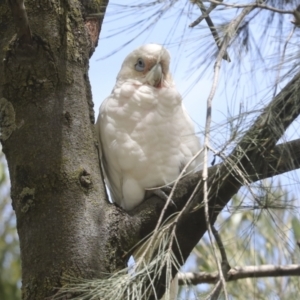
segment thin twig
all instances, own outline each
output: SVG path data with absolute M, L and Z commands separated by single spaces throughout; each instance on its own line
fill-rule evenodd
M 218 300 L 219 295 L 222 289 L 222 283 L 220 279 L 219 279 L 215 285 L 212 291 L 208 294 L 204 300 Z
M 278 69 L 275 85 L 273 96 L 273 99 L 276 96 L 278 85 L 280 77 L 280 74 L 284 61 L 286 49 L 289 42 L 295 31 L 296 27 L 296 24 L 291 31 L 284 45 L 284 46 L 280 63 Z
M 210 142 L 211 110 L 212 112 L 212 101 L 216 91 L 219 78 L 219 74 L 221 65 L 222 58 L 226 52 L 226 51 L 234 32 L 237 30 L 239 25 L 248 13 L 249 14 L 253 9 L 253 7 L 248 7 L 243 9 L 240 15 L 236 18 L 229 24 L 227 32 L 224 37 L 223 43 L 218 54 L 214 68 L 214 77 L 212 87 L 209 96 L 207 100 L 207 111 L 205 129 L 204 154 L 204 162 L 203 173 L 202 173 L 204 185 L 203 192 L 204 196 L 203 197 L 206 224 L 210 240 L 212 243 L 212 235 L 213 235 L 209 216 L 208 197 L 208 187 L 207 183 L 208 173 L 208 149 Z M 213 242 L 212 244 L 213 252 L 217 263 L 219 275 L 221 281 L 223 286 L 225 295 L 225 299 L 229 299 L 228 298 L 225 281 L 222 268 L 216 254 L 216 250 Z
M 207 23 L 209 22 L 213 23 L 212 22 L 210 19 L 210 18 L 209 14 L 218 6 L 215 4 L 211 4 L 211 6 L 207 9 L 202 5 L 203 6 L 203 10 L 204 10 L 206 11 L 188 26 L 192 28 L 198 25 L 206 18 L 208 18 L 210 21 L 207 21 Z
M 195 2 L 200 9 L 202 13 L 202 15 L 206 21 L 209 28 L 215 41 L 217 46 L 218 46 L 219 50 L 221 49 L 221 40 L 219 36 L 215 26 L 210 17 L 209 14 L 215 7 L 210 7 L 207 11 L 201 0 L 199 0 Z M 231 60 L 226 50 L 223 56 L 222 56 L 224 60 L 228 61 L 229 63 Z M 190 24 L 190 27 L 194 27 L 196 25 L 192 26 Z
M 230 8 L 252 8 L 250 9 L 259 8 L 264 9 L 279 13 L 284 14 L 294 14 L 294 10 L 284 10 L 262 4 L 260 4 L 257 2 L 256 2 L 252 4 L 227 4 L 229 3 L 220 2 L 216 0 L 206 0 L 209 2 L 213 4 L 224 6 Z
M 293 12 L 294 18 L 295 19 L 290 22 L 293 24 L 297 27 L 299 27 L 300 25 L 300 5 L 298 5 L 296 9 Z
M 215 228 L 216 227 L 212 226 L 212 230 L 214 237 L 216 241 L 221 255 L 222 261 L 222 263 L 223 269 L 227 269 L 226 273 L 225 274 L 231 269 L 230 265 L 228 261 L 224 245 L 218 232 Z
M 210 300 L 217 300 L 222 290 L 222 286 L 226 286 L 225 280 L 226 282 L 228 278 L 228 272 L 231 268 L 229 264 L 224 246 L 218 232 L 217 231 L 213 225 L 212 227 L 212 231 L 220 252 L 222 261 L 221 263 L 222 267 L 222 275 L 224 274 L 225 275 L 220 277 L 220 279 L 215 288 L 210 295 Z

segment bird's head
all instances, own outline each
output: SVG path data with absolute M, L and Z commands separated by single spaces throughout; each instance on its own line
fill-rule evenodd
M 146 84 L 158 88 L 164 87 L 172 82 L 171 76 L 169 72 L 170 57 L 169 53 L 165 48 L 160 45 L 156 44 L 148 44 L 140 47 L 135 50 L 128 55 L 123 62 L 122 67 L 118 75 L 117 80 L 123 81 L 130 80 L 134 79 L 142 84 Z

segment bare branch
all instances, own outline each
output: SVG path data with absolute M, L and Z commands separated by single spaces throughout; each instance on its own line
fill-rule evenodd
M 216 169 L 210 168 L 208 175 L 208 187 L 210 188 L 209 199 L 209 206 L 210 222 L 213 224 L 219 214 L 232 197 L 244 185 L 243 174 L 248 174 L 247 180 L 251 182 L 266 178 L 268 172 L 269 158 L 270 153 L 273 151 L 278 140 L 289 125 L 293 122 L 300 112 L 300 74 L 298 74 L 274 99 L 265 109 L 232 153 L 223 164 L 219 165 Z M 203 199 L 203 186 L 199 191 L 192 204 L 190 209 L 178 223 L 177 228 L 177 233 L 178 241 L 181 247 L 182 256 L 187 258 L 189 254 L 201 238 L 207 229 L 204 207 L 202 203 Z M 192 189 L 201 177 L 199 173 L 187 179 L 182 180 L 182 184 L 185 184 L 185 190 L 189 185 Z M 180 204 L 183 199 L 173 199 L 177 206 L 181 208 Z M 175 197 L 181 195 L 181 190 Z
M 216 241 L 221 255 L 222 261 L 222 268 L 224 273 L 225 275 L 230 269 L 230 265 L 228 261 L 224 245 L 223 244 L 222 240 L 218 232 L 215 227 L 216 226 L 212 226 L 212 230 L 214 237 Z M 226 272 L 224 272 L 225 271 L 226 269 Z
M 277 145 L 273 150 L 271 150 L 265 158 L 265 163 L 262 167 L 265 171 L 251 178 L 252 182 L 265 179 L 277 175 L 283 174 L 300 168 L 300 139 L 299 139 Z M 164 203 L 158 198 L 154 197 L 144 202 L 134 210 L 132 218 L 137 219 L 135 224 L 131 219 L 131 222 L 127 219 L 131 217 L 118 208 L 119 212 L 122 212 L 122 224 L 120 228 L 126 227 L 126 224 L 133 224 L 131 230 L 133 236 L 140 234 L 140 232 L 135 232 L 134 228 L 140 228 L 142 223 L 142 236 L 148 235 L 155 226 L 159 216 L 160 208 L 164 207 Z M 174 198 L 177 204 L 179 202 L 188 188 L 190 192 L 193 188 L 195 183 L 198 184 L 199 180 L 201 180 L 202 175 L 201 171 L 183 179 L 179 182 L 178 187 L 175 191 Z M 209 177 L 216 177 L 222 164 L 218 164 L 208 169 Z M 167 217 L 174 211 L 172 206 L 164 213 Z M 127 248 L 127 252 L 133 246 L 130 242 L 125 249 Z M 139 237 L 135 237 L 134 243 L 140 239 Z M 154 218 L 156 214 L 158 218 Z M 224 193 L 224 200 L 226 195 Z
M 188 26 L 190 27 L 194 27 L 202 22 L 203 19 L 206 19 L 207 24 L 210 26 L 214 27 L 214 25 L 211 19 L 210 18 L 209 14 L 217 7 L 217 4 L 211 3 L 210 7 L 206 9 L 201 0 L 195 0 L 197 1 L 193 1 L 192 3 L 197 5 L 200 9 L 202 13 L 203 14 Z
M 209 18 L 210 21 L 207 21 L 207 23 L 211 22 L 212 24 L 211 18 L 210 20 L 209 14 L 215 9 L 216 5 L 211 5 L 206 11 L 205 8 L 203 10 L 205 10 L 205 14 L 204 11 L 202 11 L 202 15 L 200 16 L 188 26 L 192 28 L 200 24 L 205 18 Z
M 195 2 L 200 9 L 202 13 L 202 16 L 200 17 L 189 26 L 189 27 L 193 27 L 200 23 L 203 19 L 205 19 L 210 30 L 212 34 L 217 46 L 218 46 L 219 50 L 221 50 L 221 44 L 222 46 L 221 40 L 219 36 L 215 26 L 210 17 L 209 14 L 209 13 L 217 6 L 213 5 L 207 10 L 206 9 L 202 2 L 202 1 L 199 0 Z M 229 62 L 231 61 L 229 56 L 227 52 L 225 51 L 224 55 L 222 57 L 223 59 L 228 61 Z
M 300 25 L 300 5 L 298 5 L 296 9 L 293 12 L 294 18 L 295 19 L 290 22 L 292 23 L 296 26 L 299 27 Z
M 297 117 L 300 113 L 300 74 L 297 74 L 282 90 L 264 110 L 232 152 L 223 163 L 208 169 L 207 185 L 210 191 L 208 195 L 209 220 L 213 225 L 219 214 L 231 199 L 245 183 L 243 176 L 247 176 L 248 183 L 263 179 L 273 175 L 289 171 L 299 167 L 299 160 L 295 157 L 300 148 L 294 149 L 299 146 L 299 140 L 276 147 L 277 142 L 288 127 Z M 173 200 L 180 211 L 185 205 L 187 200 L 194 192 L 194 188 L 201 183 L 197 192 L 177 223 L 176 230 L 177 244 L 172 247 L 173 252 L 181 266 L 207 230 L 206 216 L 203 201 L 203 192 L 202 171 L 182 178 L 173 196 Z M 142 228 L 136 227 L 137 231 L 131 233 L 138 236 L 143 237 L 151 232 L 155 226 L 160 214 L 163 204 L 161 200 L 153 197 L 139 205 L 132 213 L 132 217 L 142 224 Z M 166 276 L 162 275 L 159 280 L 154 283 L 158 294 L 163 296 Z M 282 153 L 291 153 L 285 158 L 289 161 L 283 161 Z M 169 206 L 169 212 L 165 214 L 167 218 L 174 210 Z M 287 146 L 293 146 L 292 150 Z M 176 269 L 172 275 L 176 275 Z M 180 249 L 176 246 L 180 244 Z
M 294 276 L 299 276 L 300 272 L 300 265 L 293 264 L 291 265 L 281 265 L 277 266 L 273 265 L 249 266 L 241 267 L 237 266 L 229 270 L 228 275 L 227 281 L 235 281 L 241 279 L 250 278 L 257 277 L 255 278 L 266 277 L 271 277 Z M 179 285 L 184 285 L 188 283 L 194 285 L 204 283 L 208 283 L 215 284 L 219 279 L 218 272 L 210 273 L 205 272 L 195 273 L 189 272 L 187 273 L 179 273 L 178 275 Z
M 216 286 L 212 293 L 211 292 L 210 300 L 218 299 L 223 287 L 226 300 L 228 297 L 226 287 L 226 282 L 228 278 L 228 271 L 231 269 L 228 261 L 224 245 L 218 232 L 215 228 L 214 226 L 211 226 L 212 231 L 220 252 L 221 254 L 222 261 L 221 262 L 222 272 L 218 271 L 219 275 L 219 281 Z
M 211 187 L 208 183 L 208 167 L 207 158 L 208 150 L 210 143 L 211 119 L 212 105 L 212 101 L 216 91 L 219 78 L 219 74 L 221 66 L 221 61 L 225 54 L 226 56 L 226 50 L 231 39 L 232 33 L 236 31 L 240 24 L 247 14 L 251 12 L 251 8 L 245 8 L 236 18 L 231 21 L 228 27 L 228 31 L 225 36 L 214 66 L 214 75 L 213 82 L 210 93 L 207 100 L 206 118 L 204 140 L 204 149 L 202 178 L 203 182 L 203 196 L 202 203 L 204 203 L 205 220 L 208 231 L 209 238 L 212 242 L 212 232 L 210 216 L 208 204 L 209 200 L 209 191 L 208 187 Z M 218 268 L 222 285 L 224 289 L 225 295 L 225 299 L 228 299 L 226 288 L 226 284 L 225 282 L 222 268 L 217 256 L 214 244 L 212 244 L 213 251 Z M 219 283 L 213 293 L 217 298 L 220 291 L 221 285 Z M 189 208 L 192 209 L 192 205 L 189 205 Z
M 254 9 L 255 8 L 259 8 L 272 11 L 277 13 L 286 14 L 294 14 L 294 10 L 284 10 L 262 4 L 258 3 L 258 2 L 251 4 L 232 4 L 216 1 L 218 0 L 208 0 L 208 2 L 212 3 L 212 4 L 224 6 L 230 8 L 246 8 L 250 7 Z
M 258 179 L 259 180 L 282 174 L 300 168 L 300 138 L 289 142 L 277 145 L 269 154 L 266 158 L 267 163 L 263 173 L 261 173 Z
M 8 0 L 8 3 L 12 12 L 14 19 L 17 31 L 17 35 L 20 40 L 25 43 L 30 43 L 32 39 L 31 31 L 29 26 L 27 14 L 24 3 L 24 0 Z

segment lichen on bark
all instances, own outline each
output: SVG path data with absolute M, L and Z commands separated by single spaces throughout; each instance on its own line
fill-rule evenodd
M 16 127 L 15 120 L 15 113 L 13 105 L 8 101 L 4 98 L 0 98 L 0 140 L 4 141 L 8 139 Z

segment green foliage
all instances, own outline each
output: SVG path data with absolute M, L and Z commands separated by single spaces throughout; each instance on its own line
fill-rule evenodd
M 232 200 L 226 211 L 219 216 L 216 226 L 223 242 L 231 268 L 232 267 L 239 266 L 247 267 L 248 266 L 298 264 L 300 259 L 300 254 L 298 242 L 300 235 L 300 224 L 296 208 L 297 201 L 286 192 L 279 183 L 261 182 L 259 185 L 253 186 L 247 192 L 245 188 L 239 196 L 235 196 Z M 299 299 L 299 292 L 300 278 L 295 276 L 286 277 L 249 278 L 228 282 L 227 287 L 229 299 Z M 206 237 L 200 243 L 195 251 L 197 263 L 200 269 L 194 271 L 211 273 L 217 271 L 217 268 L 209 239 Z M 213 288 L 213 285 L 200 285 L 198 288 L 200 299 Z M 216 254 L 221 259 L 219 253 Z M 244 294 L 247 290 L 247 296 Z
M 6 167 L 3 154 L 0 151 L 0 225 L 0 295 L 0 299 L 7 300 L 16 300 L 21 299 L 21 294 L 20 290 L 21 282 L 21 276 L 20 257 L 19 244 L 16 227 L 16 218 L 11 206 L 11 200 L 9 196 L 9 186 Z

